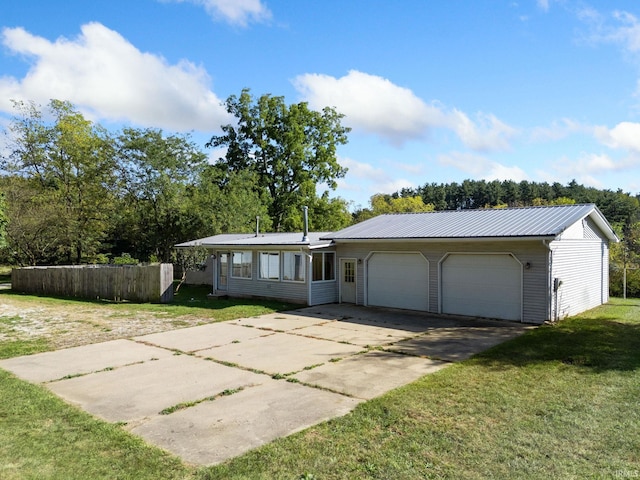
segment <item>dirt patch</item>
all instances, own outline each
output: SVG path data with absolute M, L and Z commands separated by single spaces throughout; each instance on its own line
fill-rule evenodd
M 193 316 L 183 316 L 168 318 L 160 312 L 153 313 L 143 312 L 128 312 L 111 308 L 107 306 L 93 307 L 85 305 L 49 305 L 36 307 L 8 298 L 2 298 L 0 302 L 0 341 L 45 339 L 55 349 L 64 348 L 141 335 L 208 323 L 213 320 Z

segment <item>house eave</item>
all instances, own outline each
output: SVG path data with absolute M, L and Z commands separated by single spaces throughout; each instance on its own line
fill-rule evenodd
M 495 241 L 499 242 L 518 241 L 531 241 L 552 240 L 556 238 L 556 235 L 551 235 L 541 236 L 537 236 L 489 237 L 426 237 L 404 238 L 355 238 L 343 239 L 337 238 L 333 239 L 334 244 L 361 243 L 449 243 L 482 242 Z

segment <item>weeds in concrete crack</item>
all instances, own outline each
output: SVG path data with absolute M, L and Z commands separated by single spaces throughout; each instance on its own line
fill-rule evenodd
M 214 395 L 210 396 L 197 400 L 186 402 L 179 403 L 175 405 L 164 409 L 159 412 L 160 415 L 168 415 L 180 410 L 182 410 L 193 407 L 201 403 L 208 401 L 213 401 L 220 397 L 225 396 L 229 396 L 237 393 L 244 390 L 245 386 L 243 386 L 233 389 L 226 389 L 221 392 Z

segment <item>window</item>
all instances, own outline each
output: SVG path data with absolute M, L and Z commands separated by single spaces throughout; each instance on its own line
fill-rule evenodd
M 259 275 L 260 279 L 276 280 L 280 279 L 279 273 L 280 261 L 280 252 L 260 252 Z
M 233 252 L 232 257 L 232 277 L 237 278 L 246 278 L 250 279 L 252 275 L 252 252 L 248 251 L 243 252 Z
M 312 264 L 312 281 L 322 281 L 335 280 L 335 252 L 325 252 L 323 253 L 313 253 Z
M 353 261 L 346 261 L 343 263 L 344 267 L 344 282 L 347 283 L 354 283 L 355 281 L 355 265 Z
M 283 252 L 283 280 L 305 282 L 305 269 L 304 254 L 293 252 Z

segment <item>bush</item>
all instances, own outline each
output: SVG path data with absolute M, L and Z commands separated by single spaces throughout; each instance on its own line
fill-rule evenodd
M 132 257 L 131 256 L 131 255 L 127 253 L 123 253 L 121 256 L 113 258 L 113 264 L 118 265 L 135 265 L 139 264 L 139 260 Z
M 627 269 L 626 280 L 626 297 L 640 298 L 640 269 Z M 609 281 L 610 287 L 610 296 L 623 297 L 624 274 L 622 268 L 616 268 L 614 267 L 610 269 L 610 277 Z

